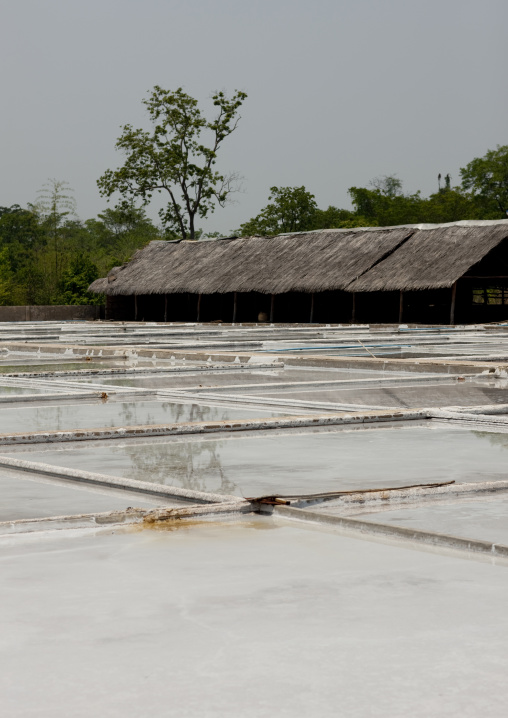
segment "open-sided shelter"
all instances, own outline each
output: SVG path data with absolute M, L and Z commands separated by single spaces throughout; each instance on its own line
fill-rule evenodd
M 89 290 L 106 295 L 106 318 L 121 320 L 172 321 L 275 322 L 374 322 L 469 323 L 508 319 L 508 220 L 493 221 L 465 221 L 442 225 L 413 225 L 383 228 L 334 229 L 266 237 L 231 238 L 200 241 L 154 241 L 136 253 L 128 264 L 112 269 L 107 277 L 96 280 Z

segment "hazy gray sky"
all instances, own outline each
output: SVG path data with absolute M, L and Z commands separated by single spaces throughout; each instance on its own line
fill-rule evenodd
M 149 128 L 141 100 L 155 83 L 172 90 L 180 86 L 207 106 L 210 91 L 244 89 L 248 94 L 238 131 L 224 144 L 219 170 L 237 170 L 246 180 L 235 205 L 217 211 L 202 227 L 226 233 L 257 213 L 266 203 L 270 185 L 305 185 L 317 198 L 319 206 L 349 206 L 348 186 L 365 186 L 374 176 L 397 173 L 408 191 L 422 190 L 425 195 L 437 189 L 437 174 L 450 172 L 454 183 L 459 181 L 459 168 L 497 144 L 508 144 L 507 51 L 508 0 L 257 0 L 13 0 L 2 1 L 0 36 L 2 81 L 0 206 L 34 201 L 38 189 L 50 177 L 68 181 L 74 189 L 81 218 L 91 217 L 108 205 L 98 194 L 96 180 L 106 168 L 116 167 L 123 158 L 113 148 L 124 122 Z

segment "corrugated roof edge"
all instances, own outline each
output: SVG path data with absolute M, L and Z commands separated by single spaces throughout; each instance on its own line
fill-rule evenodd
M 508 219 L 500 219 L 498 220 L 461 220 L 453 222 L 430 224 L 432 223 L 407 224 L 383 226 L 340 228 L 336 228 L 309 230 L 298 232 L 288 232 L 275 235 L 229 236 L 198 239 L 151 240 L 149 244 L 163 243 L 167 244 L 190 243 L 194 244 L 206 242 L 239 240 L 256 238 L 263 239 L 268 239 L 276 237 L 295 236 L 306 234 L 319 233 L 347 233 L 389 230 L 401 228 L 408 228 L 418 230 L 432 230 L 438 228 L 443 228 L 457 226 L 472 227 L 479 226 L 508 225 Z
M 429 223 L 411 224 L 405 224 L 389 226 L 360 227 L 323 229 L 311 230 L 300 232 L 288 232 L 274 236 L 295 236 L 301 234 L 305 234 L 331 232 L 335 233 L 344 232 L 350 233 L 355 232 L 378 231 L 402 228 L 408 228 L 420 230 L 431 230 L 439 228 L 443 228 L 457 226 L 473 227 L 478 226 L 508 225 L 508 219 L 501 219 L 497 220 L 462 220 L 446 223 L 439 223 L 433 224 Z

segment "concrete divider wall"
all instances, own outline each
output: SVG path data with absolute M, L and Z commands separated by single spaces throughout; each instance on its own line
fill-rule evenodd
M 0 322 L 31 321 L 54 321 L 77 320 L 95 320 L 104 318 L 104 305 L 40 305 L 38 306 L 0 306 Z

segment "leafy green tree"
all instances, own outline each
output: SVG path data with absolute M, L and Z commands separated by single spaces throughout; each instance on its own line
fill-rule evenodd
M 31 211 L 23 209 L 18 205 L 14 205 L 8 208 L 0 207 L 0 246 L 8 248 L 11 265 L 15 271 L 30 257 L 45 244 L 46 240 L 44 232 L 35 213 Z
M 152 234 L 156 233 L 156 229 L 146 215 L 144 208 L 138 208 L 132 204 L 118 206 L 114 208 L 108 208 L 97 215 L 107 230 L 113 235 L 120 238 L 125 236 L 128 232 L 136 232 L 142 234 L 147 233 Z
M 469 193 L 464 193 L 458 188 L 445 187 L 422 201 L 421 206 L 420 222 L 433 223 L 442 223 L 453 222 L 468 219 L 475 219 L 480 218 L 479 208 Z
M 44 265 L 36 254 L 23 264 L 16 273 L 13 281 L 12 304 L 19 305 L 26 305 L 49 304 L 53 303 L 54 294 L 53 289 L 48 280 L 48 274 L 44 270 Z
M 47 237 L 36 213 L 22 208 L 18 205 L 13 205 L 8 208 L 0 208 L 0 245 L 2 252 L 6 252 L 12 274 L 10 281 L 9 303 L 20 304 L 35 304 L 42 298 L 40 294 L 44 281 L 43 274 L 38 265 L 47 243 Z M 4 294 L 4 304 L 8 300 Z
M 257 235 L 268 235 L 306 231 L 314 229 L 317 207 L 314 195 L 307 191 L 304 186 L 296 187 L 275 187 L 270 187 L 269 203 L 258 215 L 240 226 L 240 232 L 242 236 Z
M 370 226 L 370 224 L 366 218 L 350 210 L 341 209 L 330 205 L 326 210 L 317 209 L 315 214 L 314 223 L 314 229 L 350 228 Z
M 195 238 L 195 222 L 197 217 L 204 218 L 214 211 L 216 204 L 223 207 L 236 187 L 237 174 L 223 175 L 215 169 L 218 153 L 225 139 L 236 130 L 239 120 L 238 110 L 248 95 L 237 90 L 230 99 L 222 92 L 216 92 L 211 99 L 218 110 L 214 119 L 208 121 L 203 115 L 196 100 L 179 88 L 175 91 L 168 91 L 156 85 L 148 98 L 143 101 L 148 110 L 153 130 L 134 129 L 131 125 L 125 125 L 115 147 L 127 156 L 124 165 L 116 170 L 107 170 L 97 182 L 101 195 L 109 197 L 117 191 L 129 205 L 134 199 L 140 199 L 144 205 L 148 204 L 154 192 L 165 193 L 168 200 L 166 207 L 158 212 L 163 224 L 183 238 Z M 203 132 L 210 137 L 210 145 L 205 145 L 201 138 Z
M 112 208 L 108 208 L 98 215 L 98 219 L 91 219 L 84 222 L 88 235 L 87 250 L 92 254 L 100 272 L 105 273 L 113 266 L 117 265 L 129 260 L 133 253 L 153 240 L 161 238 L 159 231 L 146 215 L 144 208 L 137 208 L 133 205 L 125 205 Z
M 508 145 L 501 146 L 497 145 L 495 150 L 489 150 L 483 157 L 474 159 L 460 170 L 463 190 L 471 192 L 482 212 L 485 218 L 492 218 L 505 217 L 508 212 Z
M 68 269 L 63 272 L 60 281 L 60 291 L 59 302 L 64 304 L 75 305 L 98 304 L 102 303 L 103 298 L 99 295 L 92 294 L 87 291 L 90 284 L 99 277 L 99 272 L 97 267 L 86 254 L 78 254 L 72 261 Z
M 0 305 L 6 305 L 11 304 L 13 287 L 13 275 L 9 259 L 8 247 L 2 247 L 0 250 Z
M 370 226 L 389 226 L 422 222 L 422 199 L 419 192 L 412 194 L 389 194 L 378 188 L 371 189 L 365 188 L 351 187 L 349 191 L 356 215 L 366 219 Z
M 0 206 L 0 218 L 1 218 L 5 215 L 7 215 L 22 211 L 23 211 L 20 205 L 16 204 L 13 205 L 9 207 Z

